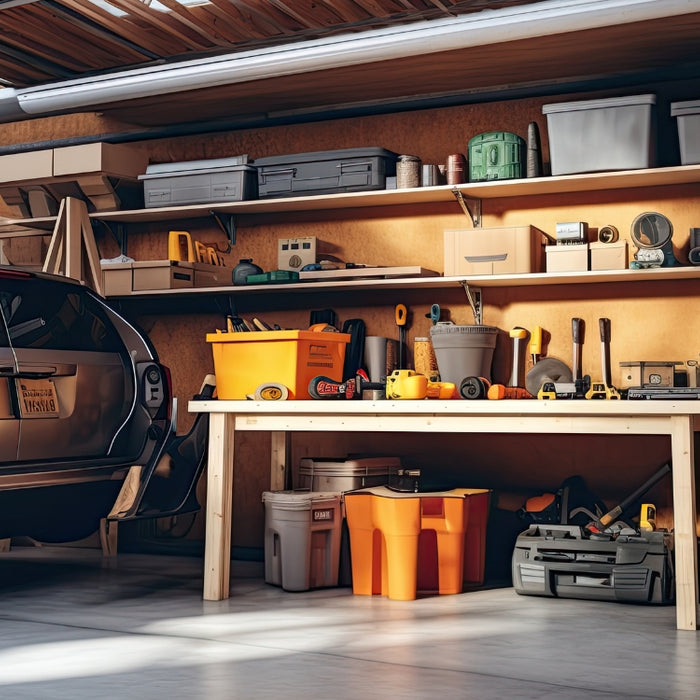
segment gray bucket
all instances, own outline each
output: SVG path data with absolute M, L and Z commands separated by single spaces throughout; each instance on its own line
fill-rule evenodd
M 430 332 L 431 341 L 434 349 L 441 381 L 451 382 L 459 386 L 464 378 L 470 376 L 483 377 L 491 381 L 491 367 L 499 329 L 495 327 L 480 325 L 456 325 L 449 323 L 439 323 L 431 327 Z

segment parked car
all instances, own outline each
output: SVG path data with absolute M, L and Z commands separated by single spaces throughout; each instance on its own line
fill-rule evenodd
M 0 266 L 0 538 L 23 535 L 50 542 L 75 540 L 93 533 L 111 510 L 130 467 L 142 465 L 139 498 L 173 435 L 171 423 L 171 392 L 169 370 L 161 364 L 149 338 L 84 285 L 68 278 Z M 128 512 L 136 513 L 137 503 Z

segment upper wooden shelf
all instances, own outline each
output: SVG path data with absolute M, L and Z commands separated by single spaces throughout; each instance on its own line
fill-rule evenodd
M 279 295 L 280 291 L 308 294 L 347 290 L 352 291 L 402 290 L 427 290 L 453 288 L 465 283 L 474 288 L 484 288 L 592 284 L 624 282 L 628 283 L 673 280 L 700 280 L 700 266 L 679 266 L 674 267 L 639 270 L 625 269 L 621 270 L 515 274 L 504 275 L 412 277 L 408 278 L 335 280 L 277 284 L 204 287 L 148 290 L 121 295 L 121 298 L 191 297 L 201 295 Z
M 174 206 L 91 213 L 91 218 L 107 222 L 138 223 L 204 218 L 212 214 L 259 215 L 287 212 L 315 211 L 447 202 L 455 202 L 455 189 L 465 197 L 478 200 L 621 189 L 700 183 L 700 164 L 626 171 L 520 179 L 405 189 L 383 190 L 270 199 Z M 18 227 L 41 230 L 51 230 L 53 219 L 44 217 L 40 219 L 0 219 L 0 232 L 18 231 Z

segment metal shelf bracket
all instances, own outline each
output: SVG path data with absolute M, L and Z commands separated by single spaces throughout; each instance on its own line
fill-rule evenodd
M 455 187 L 451 191 L 467 217 L 471 220 L 472 224 L 475 228 L 481 228 L 481 200 L 479 199 L 469 197 L 465 197 L 459 189 Z
M 473 314 L 475 324 L 480 326 L 483 322 L 482 291 L 480 288 L 471 288 L 467 280 L 460 280 L 460 283 L 463 287 Z
M 229 253 L 236 242 L 236 235 L 237 231 L 236 226 L 236 218 L 234 214 L 215 212 L 217 211 L 210 210 L 210 214 L 212 215 L 226 235 L 228 240 L 228 248 L 225 253 Z

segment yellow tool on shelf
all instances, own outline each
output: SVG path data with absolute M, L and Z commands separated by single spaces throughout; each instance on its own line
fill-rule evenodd
M 213 246 L 208 246 L 198 241 L 193 239 L 188 231 L 184 231 L 170 230 L 168 240 L 168 259 L 172 261 L 193 262 L 198 262 L 216 265 L 224 265 L 223 257 L 219 255 Z

